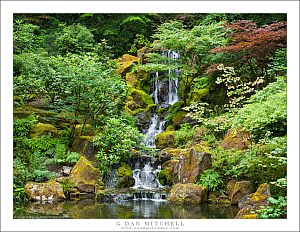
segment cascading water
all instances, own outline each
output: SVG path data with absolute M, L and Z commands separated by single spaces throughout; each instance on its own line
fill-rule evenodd
M 143 168 L 144 169 L 135 169 L 133 172 L 133 177 L 135 180 L 135 186 L 132 188 L 138 189 L 142 188 L 143 189 L 150 189 L 161 188 L 162 186 L 159 182 L 157 178 L 157 173 L 161 170 L 159 169 L 154 170 L 149 161 L 148 164 L 147 162 Z
M 180 70 L 176 69 L 169 69 L 167 75 L 168 75 L 167 86 L 168 84 L 167 99 L 164 101 L 162 101 L 163 97 L 161 95 L 160 87 L 165 85 L 163 85 L 164 80 L 159 80 L 159 74 L 157 71 L 153 77 L 153 88 L 151 96 L 152 96 L 154 103 L 159 105 L 162 104 L 172 105 L 179 100 L 178 95 L 178 86 L 179 82 L 177 77 L 174 80 L 174 76 L 180 76 Z M 145 144 L 148 147 L 155 148 L 155 136 L 165 130 L 165 122 L 164 118 L 160 118 L 157 114 L 153 114 L 150 120 L 150 125 L 148 129 L 145 134 L 146 135 Z M 180 55 L 174 51 L 168 50 L 161 53 L 162 57 L 166 57 L 174 61 L 180 58 Z M 168 61 L 169 64 L 173 61 Z
M 153 190 L 162 188 L 163 186 L 158 182 L 157 174 L 160 170 L 160 165 L 156 170 L 151 166 L 151 162 L 149 161 L 141 165 L 141 164 L 138 160 L 135 165 L 136 166 L 133 172 L 133 177 L 135 180 L 135 184 L 133 189 L 138 189 L 142 191 L 137 193 L 133 196 L 135 200 L 143 200 L 164 201 L 166 196 L 160 193 L 156 192 L 143 191 L 149 189 Z M 174 104 L 179 100 L 177 92 L 178 86 L 178 78 L 174 79 L 174 75 L 179 76 L 181 72 L 177 69 L 169 69 L 166 75 L 168 76 L 168 80 L 159 80 L 159 72 L 156 72 L 153 76 L 153 83 L 151 96 L 152 96 L 154 103 L 160 106 L 163 104 L 168 106 Z M 145 134 L 146 138 L 145 141 L 145 145 L 150 148 L 155 148 L 155 136 L 165 130 L 165 119 L 160 117 L 154 112 L 150 120 L 150 125 L 148 129 Z M 172 60 L 176 60 L 179 58 L 179 54 L 173 51 L 167 50 L 169 51 L 163 51 L 161 55 L 164 57 L 170 58 Z M 168 88 L 163 91 L 163 87 Z M 169 63 L 173 61 L 168 61 Z

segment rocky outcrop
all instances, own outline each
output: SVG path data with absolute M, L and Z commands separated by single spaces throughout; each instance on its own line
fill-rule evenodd
M 248 148 L 251 144 L 251 136 L 249 132 L 241 130 L 229 130 L 223 140 L 221 144 L 222 147 L 227 150 L 228 149 L 237 149 L 242 150 Z
M 166 171 L 171 174 L 168 177 L 171 182 L 176 183 L 194 183 L 197 181 L 197 177 L 205 170 L 211 167 L 212 163 L 211 156 L 209 153 L 205 152 L 203 148 L 199 147 L 193 147 L 188 149 L 166 149 L 161 152 L 159 159 L 165 161 L 162 165 L 163 170 L 167 170 Z
M 82 155 L 73 168 L 70 174 L 69 179 L 73 184 L 73 186 L 71 187 L 78 189 L 80 193 L 81 192 L 91 193 L 95 193 L 99 177 L 99 173 L 98 169 L 93 167 L 91 163 L 83 156 Z
M 256 192 L 245 196 L 239 200 L 238 205 L 240 209 L 240 210 L 237 215 L 236 218 L 241 219 L 252 219 L 257 218 L 257 216 L 254 212 L 255 210 L 260 209 L 261 206 L 267 206 L 269 205 L 268 198 L 271 197 L 269 184 L 265 183 L 261 185 L 260 185 Z
M 205 202 L 207 199 L 207 189 L 204 187 L 194 184 L 188 183 L 190 184 L 177 184 L 172 188 L 170 192 L 167 200 L 171 203 L 178 204 L 200 204 L 201 202 Z
M 244 197 L 244 196 L 253 192 L 254 191 L 252 182 L 250 181 L 232 181 L 227 184 L 228 188 L 227 186 L 229 197 L 232 205 L 233 204 L 238 204 L 238 201 Z
M 56 127 L 50 124 L 42 123 L 38 123 L 31 128 L 30 133 L 31 138 L 44 136 L 46 135 L 56 137 L 58 136 L 58 131 Z
M 25 186 L 25 191 L 28 195 L 30 200 L 48 202 L 56 201 L 58 200 L 65 199 L 65 196 L 62 187 L 58 182 L 52 180 L 44 183 L 42 183 L 28 182 Z

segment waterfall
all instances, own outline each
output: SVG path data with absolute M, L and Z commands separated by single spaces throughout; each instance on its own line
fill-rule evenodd
M 159 169 L 154 170 L 149 161 L 148 163 L 146 163 L 142 169 L 140 169 L 138 168 L 133 170 L 133 177 L 135 180 L 135 184 L 133 188 L 136 189 L 150 189 L 161 188 L 162 186 L 159 182 L 157 178 L 157 173 L 161 170 Z
M 177 69 L 172 69 L 170 68 L 167 73 L 168 81 L 163 80 L 159 80 L 159 72 L 157 72 L 153 75 L 153 82 L 152 91 L 151 95 L 155 104 L 159 105 L 164 104 L 168 105 L 172 105 L 179 100 L 178 95 L 178 87 L 179 83 L 178 78 L 174 79 L 173 77 L 174 75 L 179 76 L 181 71 Z M 165 122 L 164 118 L 160 118 L 157 114 L 153 114 L 150 120 L 150 125 L 148 129 L 145 134 L 146 136 L 145 143 L 146 147 L 155 148 L 155 136 L 165 130 Z M 168 50 L 161 53 L 162 57 L 166 57 L 172 59 L 167 63 L 170 64 L 180 58 L 180 55 L 174 51 Z M 161 90 L 162 86 L 167 86 L 163 84 L 167 84 L 168 87 L 167 96 L 163 96 L 163 94 Z
M 160 165 L 156 170 L 151 165 L 151 160 L 147 160 L 147 162 L 141 162 L 137 159 L 133 172 L 133 177 L 135 181 L 135 185 L 131 188 L 138 190 L 141 190 L 141 192 L 135 194 L 133 200 L 142 200 L 165 201 L 165 196 L 160 193 L 152 191 L 154 190 L 158 190 L 163 187 L 158 181 L 157 174 L 161 169 Z M 159 78 L 160 73 L 156 72 L 152 74 L 153 82 L 151 95 L 155 104 L 156 104 L 160 107 L 168 107 L 175 103 L 179 100 L 177 91 L 179 82 L 177 77 L 175 80 L 174 76 L 179 76 L 181 72 L 177 69 L 170 69 L 163 75 L 167 75 L 167 78 Z M 159 117 L 155 112 L 151 118 L 149 127 L 145 133 L 145 145 L 150 148 L 155 148 L 155 136 L 165 130 L 165 121 L 164 117 Z M 173 51 L 169 50 L 167 51 L 162 51 L 161 55 L 170 59 L 166 64 L 170 64 L 179 58 L 179 54 Z M 145 190 L 150 190 L 153 192 L 143 191 Z

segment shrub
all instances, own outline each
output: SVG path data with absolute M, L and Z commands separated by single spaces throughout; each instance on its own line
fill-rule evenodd
M 181 124 L 181 126 L 180 130 L 177 130 L 175 136 L 175 146 L 178 147 L 183 148 L 187 146 L 192 139 L 195 133 L 195 128 L 191 128 L 191 126 L 189 124 L 185 123 L 186 124 Z
M 144 138 L 142 134 L 138 130 L 135 126 L 130 123 L 130 121 L 125 118 L 111 118 L 105 123 L 104 130 L 96 135 L 93 141 L 94 145 L 100 148 L 100 149 L 96 157 L 101 171 L 106 175 L 112 164 L 117 163 L 121 161 L 126 161 L 132 154 L 132 149 L 141 147 Z
M 208 190 L 213 191 L 215 191 L 221 188 L 223 184 L 223 181 L 220 176 L 218 172 L 217 172 L 212 169 L 206 169 L 201 175 L 199 179 L 198 184 L 202 185 L 203 186 L 208 188 Z
M 279 77 L 276 82 L 270 84 L 265 88 L 263 90 L 259 91 L 248 100 L 246 105 L 238 111 L 236 115 L 231 119 L 231 124 L 233 128 L 245 127 L 249 131 L 250 131 L 256 141 L 264 137 L 264 136 L 268 131 L 272 132 L 276 136 L 280 136 L 286 134 L 287 116 L 287 103 L 286 82 L 285 78 Z
M 268 200 L 270 204 L 269 206 L 261 206 L 261 208 L 255 211 L 258 215 L 259 218 L 264 219 L 282 218 L 286 218 L 287 212 L 287 197 L 279 196 L 278 199 L 274 199 L 273 197 L 268 198 Z

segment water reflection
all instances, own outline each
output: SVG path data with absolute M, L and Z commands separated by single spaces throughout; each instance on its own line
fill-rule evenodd
M 168 219 L 172 218 L 185 219 L 226 219 L 235 218 L 238 211 L 238 208 L 234 206 L 229 206 L 214 204 L 203 204 L 196 206 L 182 206 L 170 205 L 168 202 L 144 200 L 128 201 L 120 203 L 100 203 L 92 199 L 84 199 L 76 202 L 74 201 L 68 201 L 57 203 L 47 203 L 43 204 L 39 203 L 30 203 L 26 205 L 14 205 L 14 218 L 62 218 L 85 219 Z

